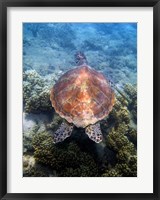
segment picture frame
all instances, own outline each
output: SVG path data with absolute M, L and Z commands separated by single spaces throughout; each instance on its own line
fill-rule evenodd
M 0 68 L 0 143 L 0 199 L 38 199 L 36 198 L 43 199 L 125 199 L 123 198 L 130 199 L 160 199 L 159 185 L 160 177 L 160 156 L 159 149 L 160 139 L 159 135 L 160 127 L 159 123 L 160 117 L 160 108 L 159 104 L 160 100 L 160 81 L 159 77 L 160 73 L 159 71 L 160 61 L 159 53 L 160 53 L 160 0 L 138 0 L 140 1 L 132 0 L 118 0 L 120 1 L 115 0 L 109 1 L 110 0 L 98 1 L 99 0 L 92 1 L 88 0 L 84 1 L 54 0 L 45 1 L 41 0 L 1 0 L 0 3 L 0 60 L 1 63 Z M 154 142 L 153 147 L 153 193 L 126 193 L 105 193 L 41 193 L 8 193 L 7 190 L 8 179 L 7 170 L 7 132 L 8 128 L 7 121 L 9 111 L 7 107 L 8 96 L 7 89 L 7 70 L 9 70 L 7 66 L 7 10 L 10 7 L 140 7 L 153 7 L 153 28 L 154 26 L 153 35 L 154 54 L 153 57 L 154 61 L 153 66 L 154 83 L 153 94 L 153 125 L 154 129 L 153 142 Z

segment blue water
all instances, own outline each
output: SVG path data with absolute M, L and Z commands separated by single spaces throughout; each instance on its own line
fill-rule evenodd
M 24 62 L 23 70 L 33 69 L 37 71 L 40 75 L 44 76 L 59 71 L 64 72 L 76 66 L 75 65 L 74 55 L 76 51 L 83 51 L 87 58 L 89 65 L 97 70 L 102 72 L 105 76 L 121 87 L 126 83 L 136 84 L 137 80 L 137 23 L 23 23 L 23 64 Z
M 56 176 L 76 176 L 80 177 L 85 176 L 123 176 L 128 177 L 137 176 L 136 145 L 137 147 L 137 116 L 136 118 L 137 110 L 136 88 L 137 78 L 137 23 L 24 23 L 23 26 L 23 112 L 23 150 L 24 154 L 23 167 L 23 174 L 28 177 L 41 176 L 53 177 Z M 54 145 L 52 140 L 49 139 L 55 134 L 63 120 L 55 111 L 51 104 L 50 97 L 50 93 L 51 89 L 61 75 L 70 69 L 77 67 L 74 56 L 77 51 L 82 51 L 85 55 L 90 66 L 104 74 L 105 77 L 113 82 L 117 86 L 114 87 L 117 100 L 113 109 L 113 113 L 100 121 L 101 125 L 101 130 L 104 138 L 102 142 L 98 144 L 89 139 L 84 129 L 74 127 L 72 135 L 58 145 Z M 129 83 L 130 86 L 127 93 L 124 86 Z M 30 166 L 33 161 L 35 161 L 35 165 Z M 126 104 L 127 98 L 129 100 Z M 131 85 L 134 85 L 132 89 Z

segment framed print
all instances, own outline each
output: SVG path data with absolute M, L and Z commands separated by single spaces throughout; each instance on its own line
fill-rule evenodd
M 160 6 L 159 1 L 99 1 L 29 1 L 5 1 L 0 2 L 1 25 L 0 36 L 1 60 L 0 108 L 0 129 L 1 145 L 0 158 L 1 168 L 0 191 L 1 199 L 89 199 L 93 198 L 98 199 L 159 199 L 159 100 L 159 30 Z

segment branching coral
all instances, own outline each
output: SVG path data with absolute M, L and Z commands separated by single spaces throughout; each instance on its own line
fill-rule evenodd
M 129 129 L 125 126 L 124 127 L 126 128 L 122 129 L 121 126 L 120 126 L 116 128 L 112 128 L 109 133 L 107 137 L 107 141 L 106 142 L 107 146 L 111 148 L 115 151 L 118 152 L 120 148 L 121 149 L 124 145 L 125 146 L 129 144 L 129 141 L 125 135 L 124 136 L 125 132 Z
M 128 107 L 132 114 L 135 121 L 136 123 L 137 119 L 137 89 L 136 85 L 134 86 L 130 84 L 126 84 L 124 87 L 124 92 L 129 96 L 130 100 Z
M 112 168 L 113 169 L 106 170 L 105 173 L 102 174 L 102 177 L 121 177 L 122 175 L 119 170 Z
M 130 84 L 126 84 L 124 87 L 124 90 L 126 93 L 130 98 L 130 99 L 137 100 L 137 90 L 136 85 L 134 86 Z
M 25 125 L 26 125 L 25 118 L 24 116 L 23 121 L 24 125 L 23 130 L 23 151 L 24 153 L 28 151 L 28 152 L 32 152 L 33 151 L 32 140 L 34 134 L 38 131 L 39 127 L 35 122 L 31 121 L 27 121 L 28 125 L 29 123 L 30 125 L 29 129 L 26 130 Z
M 126 163 L 121 162 L 123 163 L 117 163 L 115 167 L 116 170 L 123 174 L 124 177 L 133 177 L 137 176 L 137 157 L 138 156 L 135 155 L 131 156 L 129 161 L 130 162 Z
M 58 176 L 89 176 L 97 176 L 98 174 L 98 169 L 96 164 L 94 160 L 90 155 L 85 152 L 82 152 L 79 148 L 75 143 L 70 143 L 65 146 L 65 145 L 60 146 L 62 145 L 54 146 L 52 136 L 45 132 L 37 134 L 33 139 L 34 155 L 34 156 L 37 162 L 52 167 L 53 170 L 56 170 Z
M 120 149 L 117 154 L 117 157 L 119 161 L 128 162 L 130 160 L 131 156 L 135 154 L 136 152 L 134 148 L 134 145 L 132 143 L 128 143 L 128 144 L 124 146 L 121 148 Z
M 125 94 L 124 96 L 118 95 L 116 96 L 117 100 L 118 102 L 119 100 L 119 102 L 122 106 L 127 107 L 128 105 L 128 99 L 125 98 Z
M 119 95 L 116 96 L 116 102 L 109 116 L 108 120 L 107 120 L 110 125 L 111 123 L 113 128 L 114 126 L 116 130 L 117 126 L 119 132 L 121 128 L 121 132 L 123 132 L 129 139 L 132 142 L 136 145 L 137 137 L 136 125 L 136 121 L 133 121 L 133 117 L 131 117 L 135 114 L 137 117 L 137 111 L 136 107 L 133 106 L 134 103 L 137 102 L 137 98 L 136 89 L 132 86 L 128 84 L 128 85 L 125 86 L 126 89 L 124 90 L 126 91 L 131 95 L 129 96 L 128 94 L 129 100 L 133 94 L 133 99 L 127 102 L 127 98 L 126 100 L 123 96 Z M 126 95 L 125 93 L 124 96 Z M 123 129 L 125 130 L 122 130 Z
M 49 176 L 49 169 L 46 168 L 46 167 L 36 164 L 34 157 L 31 155 L 24 155 L 23 158 L 23 176 L 26 177 L 42 177 Z
M 125 99 L 121 96 L 117 96 L 116 104 L 115 105 L 108 119 L 108 122 L 113 125 L 108 130 L 108 134 L 106 140 L 106 144 L 110 149 L 116 153 L 116 158 L 117 160 L 115 165 L 111 167 L 107 167 L 105 171 L 102 176 L 136 176 L 137 174 L 136 148 L 137 136 L 136 125 L 133 125 L 136 127 L 132 127 L 130 110 L 129 110 L 131 101 L 127 103 Z
M 49 130 L 56 131 L 61 123 L 63 122 L 63 118 L 61 118 L 58 114 L 54 113 L 53 119 L 51 123 L 49 124 L 47 124 L 47 129 Z
M 32 151 L 33 149 L 32 145 L 32 141 L 31 137 L 23 136 L 23 152 Z
M 123 106 L 123 105 L 120 101 L 116 100 L 116 102 L 110 114 L 108 119 L 109 123 L 114 124 L 112 123 L 117 124 L 119 124 L 125 122 L 127 124 L 129 124 L 130 120 L 129 112 L 126 106 Z
M 118 175 L 127 176 L 136 176 L 136 165 L 137 167 L 136 158 L 136 151 L 132 142 L 130 142 L 125 134 L 129 131 L 129 127 L 124 124 L 122 124 L 115 128 L 115 127 L 111 129 L 107 137 L 107 139 L 106 143 L 108 147 L 116 152 L 117 162 L 116 166 L 112 169 L 116 170 L 117 177 Z M 103 174 L 106 176 L 110 176 L 111 171 L 109 170 L 108 170 Z M 134 168 L 133 166 L 134 164 Z
M 34 154 L 35 159 L 41 162 L 42 163 L 46 164 L 50 164 L 51 161 L 49 160 L 51 159 L 53 154 L 52 155 L 53 149 L 53 140 L 51 136 L 52 135 L 50 135 L 45 132 L 43 133 L 36 134 L 33 138 L 32 143 L 32 144 L 35 151 Z
M 131 127 L 129 127 L 129 129 L 126 135 L 127 135 L 127 136 L 131 142 L 133 142 L 134 145 L 137 146 L 137 130 L 135 128 Z
M 31 177 L 29 176 L 36 177 L 42 177 L 46 176 L 47 171 L 42 167 L 41 166 L 36 164 L 35 161 L 34 157 L 29 155 L 24 155 L 23 158 L 23 176 L 26 177 Z
M 122 121 L 126 123 L 126 124 L 130 122 L 130 113 L 128 112 L 131 112 L 135 120 L 136 118 L 137 120 L 137 91 L 136 86 L 134 86 L 130 84 L 126 84 L 124 87 L 124 92 L 123 96 L 121 95 L 116 95 L 116 102 L 114 107 L 110 115 L 115 121 L 121 120 Z M 136 124 L 136 121 L 135 122 Z
M 23 101 L 25 105 L 27 101 L 30 94 L 32 90 L 32 88 L 31 83 L 27 82 L 28 81 L 23 81 Z
M 29 70 L 23 73 L 23 79 L 24 83 L 23 86 L 23 90 L 24 108 L 25 112 L 30 113 L 38 113 L 52 110 L 52 108 L 50 100 L 50 92 L 49 88 L 45 87 L 45 83 L 42 77 L 34 70 Z
M 32 88 L 34 88 L 37 84 L 37 86 L 42 87 L 44 86 L 44 82 L 41 76 L 34 70 L 28 70 L 24 72 L 23 75 L 23 81 L 26 81 L 30 83 Z

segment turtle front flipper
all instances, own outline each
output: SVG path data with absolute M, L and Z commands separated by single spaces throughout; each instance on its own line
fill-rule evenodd
M 73 124 L 70 124 L 66 122 L 63 122 L 60 126 L 58 130 L 54 133 L 54 140 L 53 138 L 54 142 L 55 143 L 61 142 L 71 135 L 73 128 Z
M 97 143 L 101 142 L 102 140 L 102 133 L 100 128 L 100 124 L 99 123 L 95 123 L 97 124 L 90 125 L 85 128 L 85 132 L 89 137 L 90 139 Z

